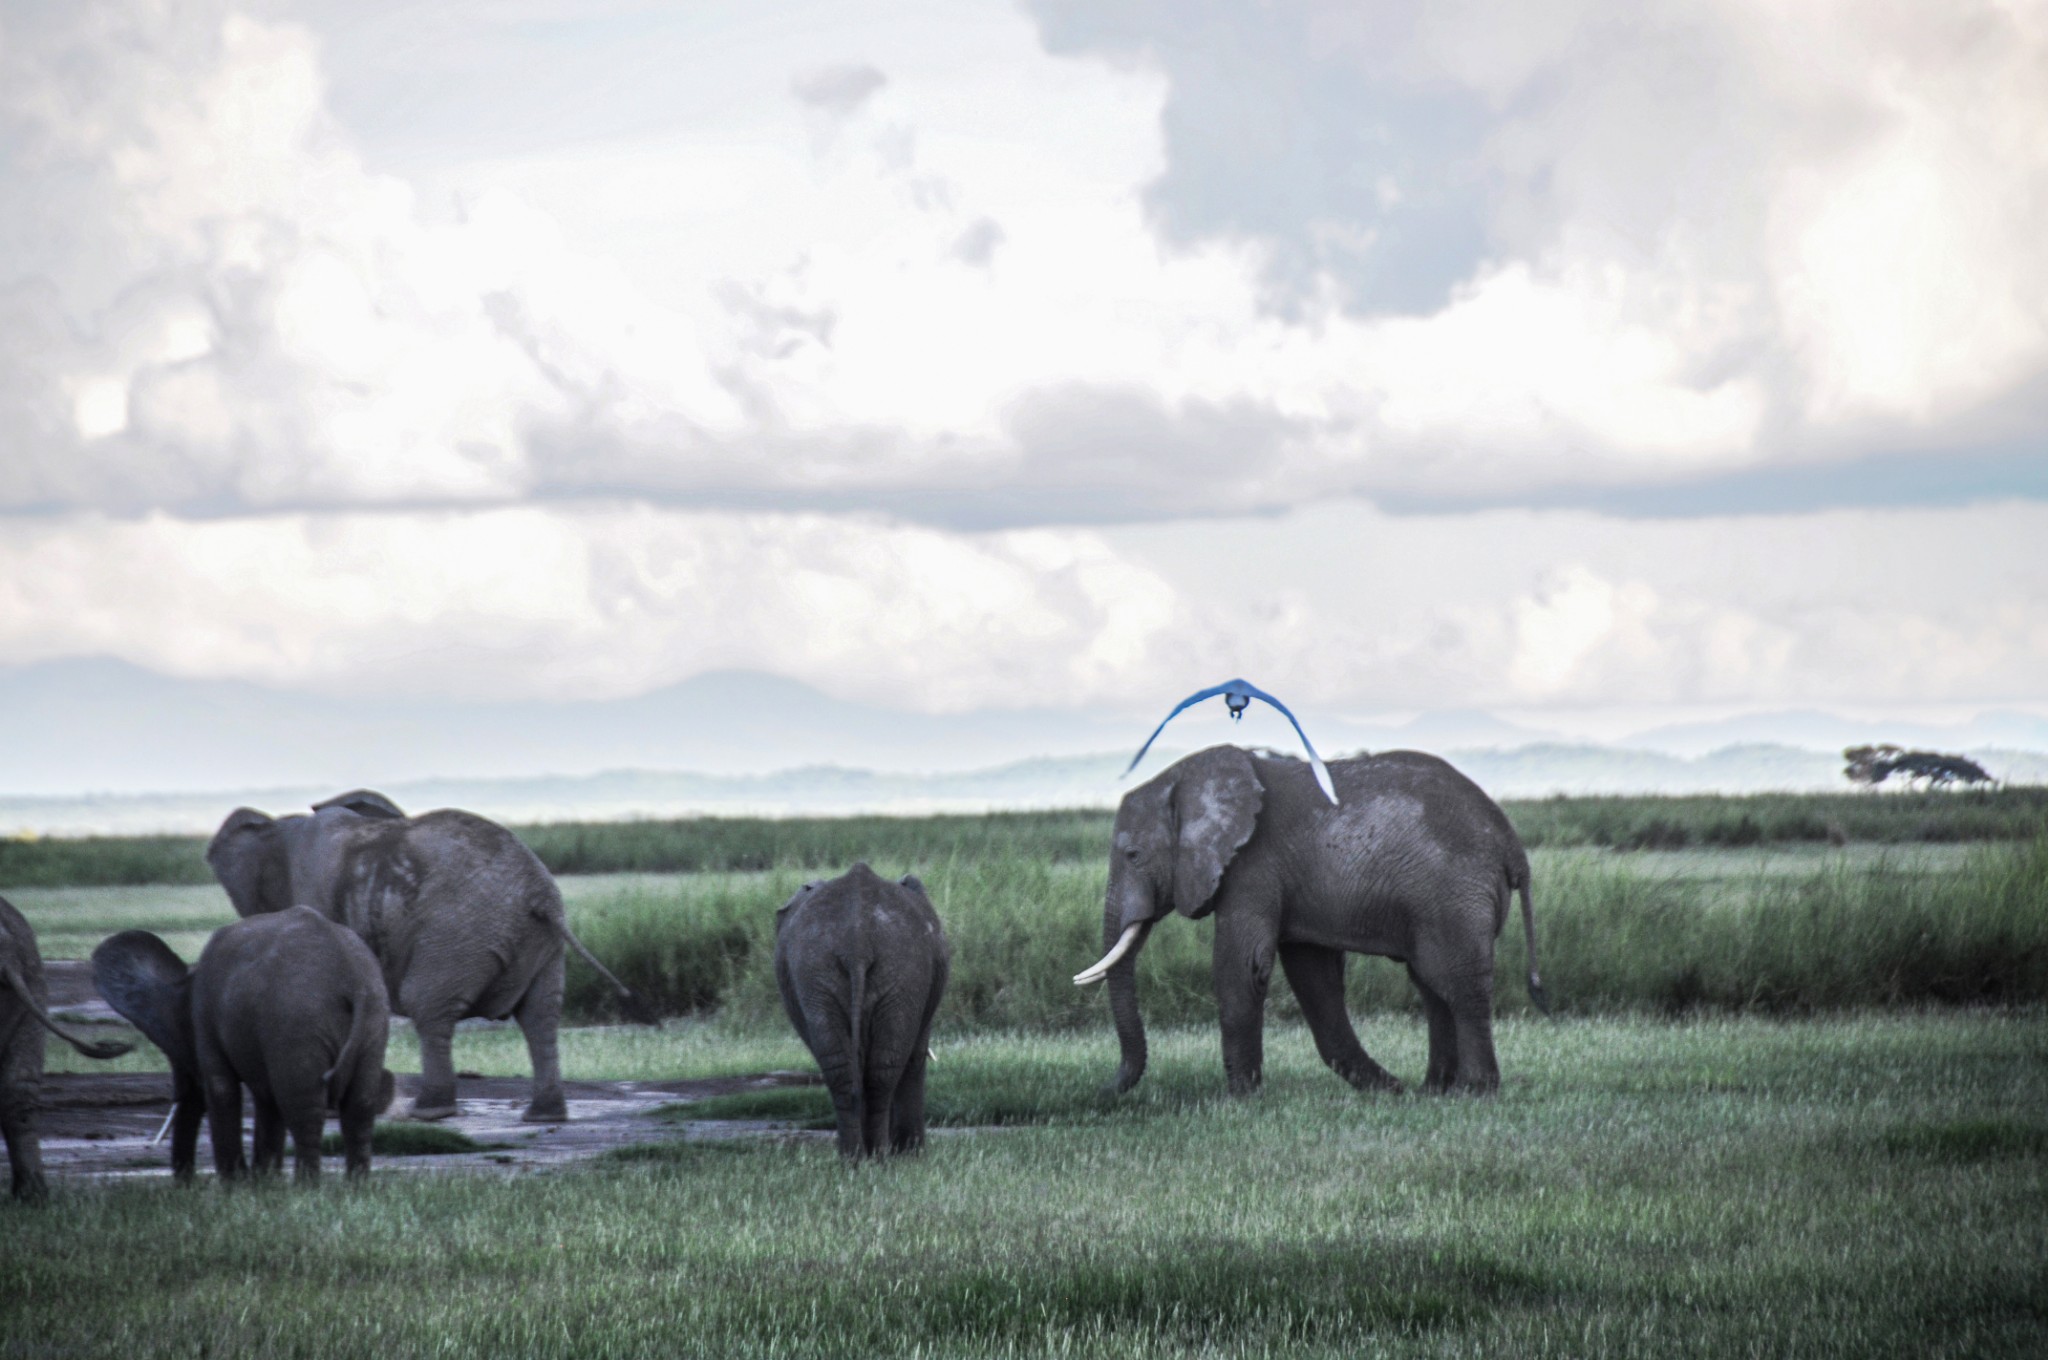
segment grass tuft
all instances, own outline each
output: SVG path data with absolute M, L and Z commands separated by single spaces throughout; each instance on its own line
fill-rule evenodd
M 431 1124 L 404 1122 L 378 1122 L 372 1129 L 372 1153 L 374 1157 L 451 1155 L 488 1150 L 501 1145 L 480 1143 L 456 1129 Z M 323 1155 L 338 1156 L 344 1153 L 343 1139 L 338 1132 L 328 1132 L 322 1139 Z

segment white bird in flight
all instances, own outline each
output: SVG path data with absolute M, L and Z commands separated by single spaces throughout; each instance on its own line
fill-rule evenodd
M 1123 773 L 1126 777 L 1134 770 L 1152 743 L 1172 718 L 1193 705 L 1217 695 L 1223 695 L 1233 721 L 1240 721 L 1251 700 L 1256 698 L 1272 706 L 1285 716 L 1302 740 L 1318 784 L 1333 805 L 1339 801 L 1329 772 L 1296 718 L 1282 702 L 1243 679 L 1239 678 L 1200 691 L 1181 701 L 1154 730 Z

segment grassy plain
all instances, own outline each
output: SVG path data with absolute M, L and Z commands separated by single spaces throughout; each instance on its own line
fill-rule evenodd
M 824 1147 L 767 1140 L 628 1148 L 595 1167 L 512 1180 L 377 1172 L 366 1186 L 224 1192 L 159 1184 L 62 1185 L 45 1211 L 0 1205 L 0 1356 L 1276 1355 L 1407 1356 L 2038 1355 L 2048 1319 L 2048 1015 L 2026 1012 L 1859 1013 L 1813 1023 L 1763 1018 L 1503 1020 L 1504 1091 L 1497 1100 L 1359 1097 L 1322 1069 L 1298 1026 L 1275 1028 L 1265 1091 L 1246 1102 L 1223 1099 L 1212 1026 L 1162 1031 L 1146 1082 L 1115 1102 L 1094 1089 L 1114 1061 L 1108 1035 L 974 1034 L 944 1041 L 932 1077 L 934 1106 L 971 1131 L 939 1132 L 924 1158 L 849 1170 Z M 786 1042 L 689 1025 L 668 1031 L 578 1030 L 565 1057 L 577 1075 L 627 1075 L 664 1049 L 670 1076 L 717 1069 L 730 1042 L 754 1064 L 793 1058 Z M 1392 1017 L 1368 1022 L 1366 1040 L 1399 1072 L 1420 1072 L 1420 1025 Z M 463 1061 L 517 1071 L 516 1036 L 491 1031 Z
M 1085 823 L 1009 823 L 983 841 L 960 818 L 887 827 L 863 854 L 885 873 L 919 872 L 948 922 L 957 960 L 930 1078 L 934 1144 L 922 1159 L 848 1170 L 825 1148 L 776 1138 L 628 1147 L 591 1166 L 516 1179 L 378 1172 L 368 1185 L 246 1191 L 64 1182 L 43 1212 L 0 1204 L 0 1356 L 1264 1355 L 2036 1355 L 2048 1336 L 2048 840 L 1912 836 L 1839 848 L 1797 838 L 1735 848 L 1689 831 L 1685 850 L 1616 850 L 1556 833 L 1534 854 L 1542 966 L 1561 1018 L 1527 1014 L 1518 927 L 1503 935 L 1499 997 L 1503 1093 L 1495 1100 L 1358 1097 L 1319 1065 L 1283 984 L 1273 989 L 1265 1091 L 1247 1102 L 1223 1098 L 1203 923 L 1164 923 L 1141 962 L 1141 999 L 1155 1032 L 1149 1075 L 1122 1100 L 1098 1092 L 1116 1057 L 1100 999 L 1066 980 L 1097 953 L 1104 856 Z M 564 1073 L 589 1080 L 710 1076 L 810 1066 L 779 1012 L 766 966 L 773 910 L 801 882 L 854 856 L 811 862 L 823 840 L 789 826 L 770 866 L 570 875 L 562 883 L 577 930 L 632 982 L 689 1018 L 563 1032 Z M 112 929 L 147 926 L 188 956 L 232 911 L 214 886 L 38 887 L 0 878 L 53 957 L 81 956 Z M 1420 1078 L 1426 1043 L 1405 976 L 1387 960 L 1354 960 L 1350 986 L 1363 1042 L 1399 1076 Z M 678 1116 L 821 1120 L 823 1093 L 803 1088 L 724 1098 Z M 472 1023 L 456 1039 L 460 1067 L 514 1077 L 529 1070 L 516 1029 Z M 576 968 L 571 989 L 584 1015 L 602 1012 L 597 980 Z M 390 1065 L 416 1071 L 417 1050 L 401 1025 Z M 52 1045 L 52 1067 L 106 1069 Z M 160 1068 L 146 1046 L 113 1067 Z
M 1537 850 L 1533 856 L 1540 964 L 1554 1005 L 1569 1013 L 1684 1012 L 1697 1007 L 1788 1013 L 1927 1002 L 2048 1003 L 2048 838 L 1968 844 L 1806 845 L 1688 851 Z M 874 859 L 882 873 L 919 872 L 948 927 L 956 959 L 941 1023 L 952 1029 L 1076 1029 L 1100 1024 L 1101 1000 L 1067 981 L 1099 953 L 1103 864 L 1032 855 L 1002 844 L 980 855 L 952 851 L 922 860 Z M 560 879 L 574 928 L 620 977 L 669 1015 L 719 1015 L 733 1028 L 782 1026 L 771 970 L 773 910 L 817 871 L 801 864 L 760 871 L 571 875 Z M 192 958 L 209 930 L 234 918 L 215 886 L 13 889 L 8 894 L 36 928 L 47 957 L 81 957 L 113 929 L 153 928 Z M 1139 966 L 1147 1016 L 1170 1024 L 1212 1016 L 1208 922 L 1167 921 L 1152 935 Z M 1349 1001 L 1358 1011 L 1413 1011 L 1415 994 L 1398 964 L 1360 957 L 1349 964 Z M 1527 1011 L 1520 923 L 1510 922 L 1498 948 L 1497 1007 L 1506 1015 Z M 570 1015 L 590 1021 L 615 1016 L 610 988 L 572 958 L 568 1002 Z M 1284 986 L 1274 989 L 1273 1014 L 1292 1017 L 1293 999 Z

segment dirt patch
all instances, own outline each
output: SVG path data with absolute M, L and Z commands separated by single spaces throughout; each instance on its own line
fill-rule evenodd
M 793 1141 L 829 1141 L 833 1135 L 766 1120 L 679 1120 L 651 1118 L 657 1108 L 741 1092 L 819 1083 L 815 1073 L 772 1072 L 745 1076 L 673 1081 L 564 1082 L 570 1120 L 563 1124 L 535 1125 L 520 1122 L 531 1087 L 527 1078 L 458 1076 L 458 1114 L 435 1125 L 457 1131 L 482 1146 L 478 1150 L 450 1154 L 377 1157 L 374 1171 L 484 1172 L 511 1173 L 533 1172 L 587 1160 L 611 1149 L 646 1143 L 768 1137 Z M 41 1138 L 46 1169 L 54 1176 L 123 1177 L 169 1175 L 169 1140 L 151 1145 L 171 1107 L 171 1080 L 164 1074 L 52 1074 L 45 1075 Z M 416 1089 L 418 1077 L 400 1074 L 393 1112 L 404 1110 Z M 202 1174 L 211 1174 L 210 1142 L 202 1132 L 198 1158 Z M 253 1135 L 245 1102 L 245 1150 Z M 328 1157 L 327 1169 L 339 1173 L 340 1157 Z

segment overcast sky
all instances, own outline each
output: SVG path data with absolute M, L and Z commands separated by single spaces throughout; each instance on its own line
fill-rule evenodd
M 1289 0 L 958 0 L 887 4 L 545 0 L 0 1 L 0 667 L 83 656 L 329 694 L 562 699 L 632 696 L 713 669 L 766 670 L 845 698 L 934 712 L 1104 703 L 1143 712 L 1239 672 L 1303 705 L 1354 714 L 1480 706 L 1523 713 L 1814 707 L 1937 711 L 2048 703 L 2048 5 L 2036 0 L 1553 0 L 1499 4 Z

